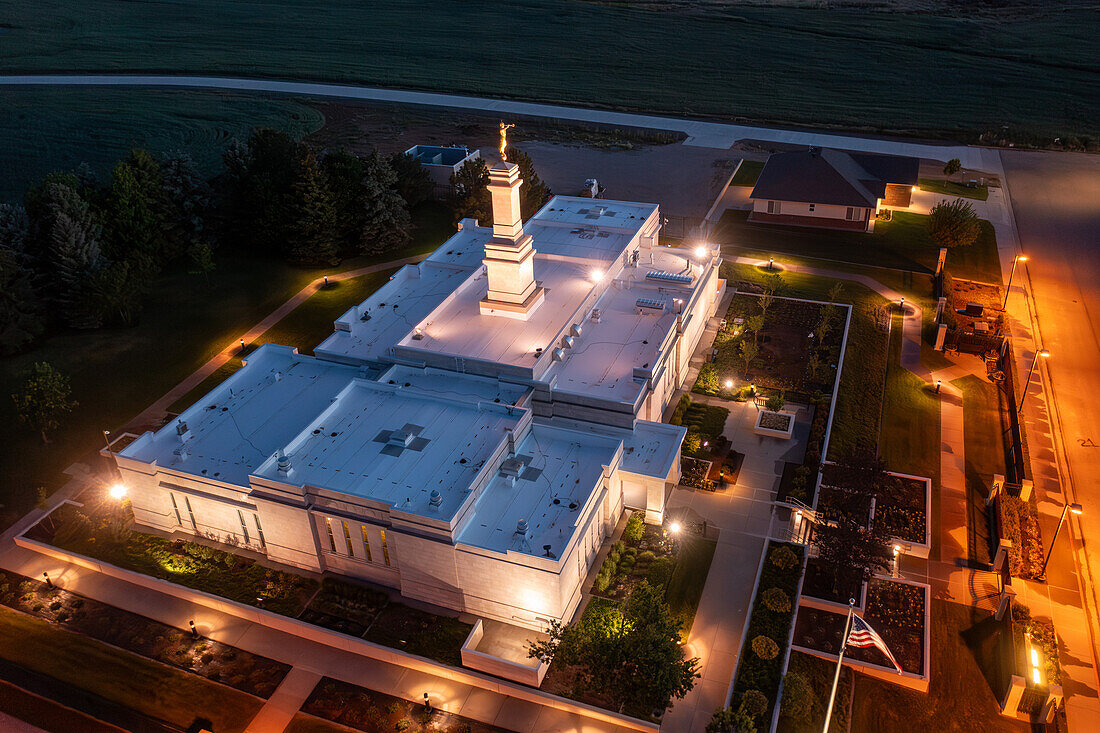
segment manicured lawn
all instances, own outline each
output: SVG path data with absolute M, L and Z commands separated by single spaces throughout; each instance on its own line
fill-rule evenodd
M 1000 716 L 996 698 L 984 676 L 973 651 L 966 645 L 973 629 L 984 622 L 991 614 L 976 608 L 933 598 L 932 602 L 931 673 L 930 690 L 926 695 L 862 675 L 856 675 L 851 731 L 1017 731 L 1022 732 L 1032 730 L 1028 724 Z
M 730 185 L 753 187 L 758 177 L 765 164 L 763 161 L 755 161 L 743 160 L 736 174 L 732 180 Z
M 894 212 L 891 220 L 877 222 L 871 234 L 770 225 L 747 221 L 748 212 L 730 210 L 723 215 L 712 237 L 718 242 L 777 255 L 786 254 L 887 268 L 910 270 L 922 273 L 933 273 L 937 262 L 939 249 L 929 237 L 926 227 L 927 216 L 908 212 Z M 995 233 L 991 224 L 983 220 L 981 234 L 973 245 L 948 251 L 947 268 L 954 277 L 1000 283 L 1000 267 L 997 254 Z
M 682 638 L 687 639 L 699 604 L 716 548 L 716 542 L 688 533 L 680 540 L 675 564 L 666 593 L 666 599 L 673 614 L 684 623 Z
M 894 314 L 887 369 L 885 394 L 879 446 L 880 454 L 892 471 L 928 477 L 935 479 L 939 475 L 940 452 L 940 414 L 939 399 L 925 382 L 903 367 L 900 362 L 902 342 L 902 319 L 900 314 Z
M 77 634 L 58 629 L 47 623 L 4 608 L 0 608 L 0 656 L 15 663 L 182 728 L 187 728 L 198 718 L 208 718 L 216 731 L 242 731 L 263 705 L 259 699 L 192 674 L 176 671 L 168 667 Z
M 6 8 L 0 62 L 9 73 L 96 71 L 181 73 L 335 81 L 466 94 L 480 94 L 691 116 L 707 116 L 906 131 L 1001 131 L 1002 120 L 1045 137 L 1096 134 L 1098 87 L 1091 41 L 1097 15 L 1092 5 L 1077 0 L 1050 14 L 1015 6 L 994 15 L 965 6 L 952 13 L 935 12 L 937 6 L 890 0 L 871 9 L 862 5 L 809 7 L 793 3 L 758 6 L 693 0 L 647 3 L 528 0 L 517 3 L 445 3 L 422 0 L 337 1 L 322 8 L 306 0 L 260 3 L 243 0 L 87 4 L 73 0 L 44 0 Z M 520 29 L 522 54 L 492 55 L 503 29 Z M 905 84 L 879 84 L 868 98 L 867 69 L 881 79 L 905 79 Z M 753 83 L 730 83 L 733 70 L 751 70 Z M 592 74 L 594 53 L 607 74 Z
M 988 185 L 969 186 L 963 183 L 953 181 L 926 179 L 919 179 L 920 189 L 924 191 L 974 199 L 984 201 L 988 199 Z

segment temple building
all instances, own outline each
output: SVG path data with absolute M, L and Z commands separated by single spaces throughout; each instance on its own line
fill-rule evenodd
M 311 358 L 288 346 L 265 344 L 250 354 L 241 369 L 157 432 L 145 433 L 116 455 L 138 524 L 169 532 L 196 534 L 263 554 L 272 561 L 319 573 L 333 573 L 387 586 L 409 598 L 538 630 L 550 619 L 568 620 L 581 600 L 584 581 L 597 552 L 626 509 L 644 510 L 649 523 L 662 522 L 666 497 L 678 481 L 683 428 L 659 422 L 667 404 L 685 381 L 689 361 L 722 294 L 717 248 L 676 249 L 657 245 L 661 220 L 658 205 L 556 196 L 526 223 L 521 220 L 519 167 L 504 160 L 491 168 L 492 228 L 465 219 L 456 234 L 420 263 L 405 266 L 367 300 L 345 313 Z

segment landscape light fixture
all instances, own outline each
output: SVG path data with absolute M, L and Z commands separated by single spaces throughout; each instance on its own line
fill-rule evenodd
M 680 533 L 681 529 L 681 524 L 677 521 L 673 521 L 670 525 L 670 531 L 675 535 Z
M 706 248 L 701 245 L 695 248 L 695 255 L 699 258 L 703 258 L 706 254 Z
M 1007 303 L 1011 288 L 1014 274 L 1016 267 L 1019 262 L 1027 262 L 1029 258 L 1027 255 L 1021 254 L 1015 256 L 1006 288 L 1005 298 L 1001 310 L 1005 311 L 1007 307 Z
M 1084 512 L 1082 506 L 1078 503 L 1071 503 L 1065 505 L 1062 512 L 1048 551 L 1041 569 L 1039 576 L 1039 580 L 1045 580 L 1046 569 L 1053 551 L 1059 533 L 1068 513 L 1071 512 L 1076 515 L 1080 515 Z
M 724 383 L 725 388 L 728 390 L 728 389 L 732 389 L 734 384 L 732 379 L 727 379 Z
M 196 625 L 193 619 L 189 621 L 191 633 L 193 639 L 198 639 L 198 634 L 197 630 Z
M 935 389 L 935 394 L 939 394 L 941 389 L 942 383 L 942 379 L 938 379 L 936 380 Z
M 327 288 L 329 284 L 329 277 L 330 276 L 326 275 L 324 277 L 324 281 L 323 285 Z
M 245 342 L 243 338 L 242 337 L 239 341 L 240 345 L 240 350 L 243 352 L 245 348 Z
M 43 574 L 44 580 L 48 587 L 52 588 L 54 587 L 52 582 L 48 574 L 48 572 L 43 572 Z
M 125 498 L 127 491 L 126 486 L 121 483 L 116 483 L 109 488 L 109 496 L 116 501 Z
M 900 299 L 899 303 L 899 307 L 904 313 L 905 307 L 905 298 L 903 295 Z
M 769 257 L 768 269 L 769 271 L 774 269 L 774 257 Z
M 1040 658 L 1038 652 L 1035 647 L 1029 644 L 1029 658 L 1031 666 L 1032 676 L 1033 682 L 1036 684 L 1041 684 L 1042 676 L 1041 677 Z
M 1050 352 L 1045 349 L 1040 349 L 1034 356 L 1026 379 L 1024 385 L 1017 411 L 1019 415 L 1022 412 L 1022 408 L 1027 396 L 1027 391 L 1038 361 L 1040 357 L 1049 358 Z
M 592 270 L 590 275 L 593 282 L 597 283 L 601 282 L 604 276 L 604 272 L 601 270 L 596 269 Z

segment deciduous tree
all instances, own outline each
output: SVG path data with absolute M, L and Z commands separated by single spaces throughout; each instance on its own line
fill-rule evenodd
M 951 248 L 971 245 L 975 242 L 981 231 L 980 220 L 969 202 L 958 198 L 951 201 L 942 201 L 934 205 L 929 212 L 928 229 L 930 236 L 938 246 Z
M 961 162 L 959 158 L 953 158 L 946 162 L 943 170 L 944 174 L 949 177 L 954 175 L 961 170 Z
M 12 395 L 19 419 L 40 434 L 44 443 L 49 443 L 49 434 L 59 427 L 63 416 L 71 411 L 78 404 L 70 399 L 71 389 L 68 378 L 57 371 L 48 362 L 38 362 L 23 373 L 23 382 L 18 392 Z

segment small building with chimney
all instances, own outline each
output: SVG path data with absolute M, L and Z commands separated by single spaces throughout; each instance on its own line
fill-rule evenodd
M 763 168 L 749 197 L 753 205 L 748 221 L 797 226 L 818 227 L 863 232 L 873 232 L 876 213 L 881 206 L 906 208 L 910 205 L 912 192 L 918 184 L 919 158 L 846 151 L 827 148 L 812 147 L 806 150 L 772 154 Z
M 520 218 L 518 166 L 503 161 L 491 168 L 492 228 L 465 219 L 456 234 L 425 259 L 396 271 L 388 283 L 336 320 L 334 332 L 307 357 L 290 346 L 265 344 L 247 356 L 243 367 L 159 430 L 143 434 L 116 455 L 138 524 L 181 535 L 197 535 L 254 551 L 280 564 L 367 581 L 398 590 L 405 597 L 531 629 L 543 629 L 549 620 L 568 620 L 581 602 L 585 579 L 601 546 L 627 510 L 641 510 L 650 524 L 663 522 L 666 498 L 679 479 L 682 427 L 660 423 L 665 408 L 687 378 L 688 363 L 722 295 L 718 248 L 677 249 L 657 245 L 661 219 L 658 205 L 556 196 L 526 223 Z

